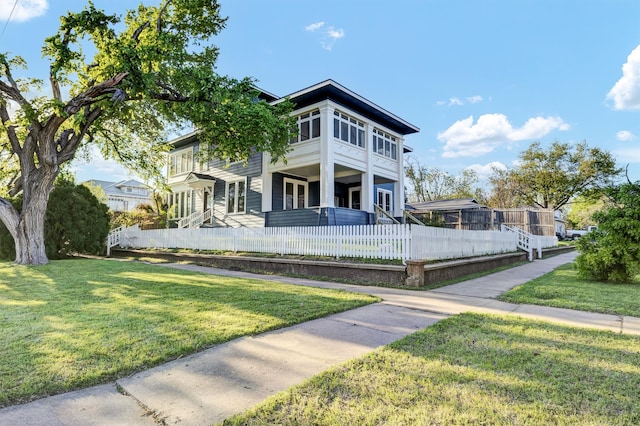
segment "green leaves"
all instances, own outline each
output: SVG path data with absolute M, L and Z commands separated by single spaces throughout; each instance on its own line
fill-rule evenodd
M 500 174 L 496 179 L 500 179 L 508 186 L 512 188 L 514 198 L 527 205 L 535 205 L 542 208 L 559 209 L 570 201 L 574 197 L 605 186 L 610 183 L 611 179 L 621 173 L 613 157 L 609 152 L 596 148 L 590 148 L 585 142 L 575 145 L 556 141 L 548 149 L 544 150 L 539 142 L 532 143 L 529 148 L 519 155 L 521 162 L 512 169 Z
M 579 240 L 577 244 L 578 249 L 581 253 L 575 261 L 581 277 L 603 281 L 620 282 L 633 282 L 636 275 L 640 273 L 640 182 L 630 183 L 609 187 L 603 190 L 612 203 L 607 209 L 594 213 L 593 217 L 598 224 L 598 229 Z

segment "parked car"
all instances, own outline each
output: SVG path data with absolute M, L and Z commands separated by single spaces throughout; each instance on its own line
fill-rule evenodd
M 567 230 L 566 233 L 566 238 L 575 240 L 583 236 L 592 231 L 597 229 L 597 226 L 588 226 L 586 230 Z

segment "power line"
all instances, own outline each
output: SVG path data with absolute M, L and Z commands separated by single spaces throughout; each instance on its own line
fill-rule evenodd
M 19 1 L 20 0 L 16 0 L 7 19 L 7 20 L 5 23 L 1 33 L 0 34 L 0 40 L 1 40 L 7 27 L 16 8 Z

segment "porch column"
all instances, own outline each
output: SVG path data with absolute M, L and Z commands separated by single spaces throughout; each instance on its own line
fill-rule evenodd
M 261 202 L 261 212 L 268 212 L 272 211 L 272 181 L 273 177 L 271 172 L 269 170 L 269 166 L 271 161 L 271 157 L 269 153 L 263 151 L 262 158 L 262 172 L 261 177 L 262 181 Z
M 374 213 L 374 206 L 375 200 L 373 190 L 374 192 L 374 173 L 373 140 L 373 127 L 370 123 L 366 123 L 365 134 L 365 162 L 366 172 L 362 173 L 361 178 L 361 209 L 370 213 Z
M 398 179 L 394 185 L 394 209 L 393 213 L 394 217 L 399 217 L 403 216 L 403 212 L 405 205 L 405 196 L 404 189 L 405 191 L 404 180 L 404 168 L 403 139 L 399 138 L 397 146 L 398 153 L 397 154 L 397 171 Z
M 334 199 L 335 189 L 334 167 L 333 130 L 333 108 L 327 106 L 320 108 L 320 117 L 321 123 L 324 123 L 320 137 L 320 207 L 335 207 Z

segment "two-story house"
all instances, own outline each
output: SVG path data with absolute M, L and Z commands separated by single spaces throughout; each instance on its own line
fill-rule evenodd
M 198 133 L 194 132 L 172 140 L 173 149 L 169 155 L 167 173 L 168 183 L 172 191 L 168 199 L 174 223 L 181 219 L 180 226 L 259 226 L 334 225 L 375 223 L 376 206 L 395 217 L 401 217 L 404 204 L 404 166 L 403 155 L 411 150 L 403 143 L 406 135 L 418 132 L 418 128 L 332 80 L 327 80 L 287 96 L 295 105 L 294 114 L 298 121 L 299 133 L 287 155 L 286 165 L 282 160 L 273 164 L 268 153 L 255 153 L 245 166 L 242 162 L 230 164 L 217 160 L 198 162 Z M 274 104 L 285 100 L 262 91 L 263 98 Z
M 126 212 L 135 210 L 139 205 L 151 203 L 151 189 L 146 185 L 136 180 L 131 179 L 117 182 L 104 181 L 100 180 L 90 180 L 88 183 L 102 188 L 107 196 L 107 205 L 111 211 Z

